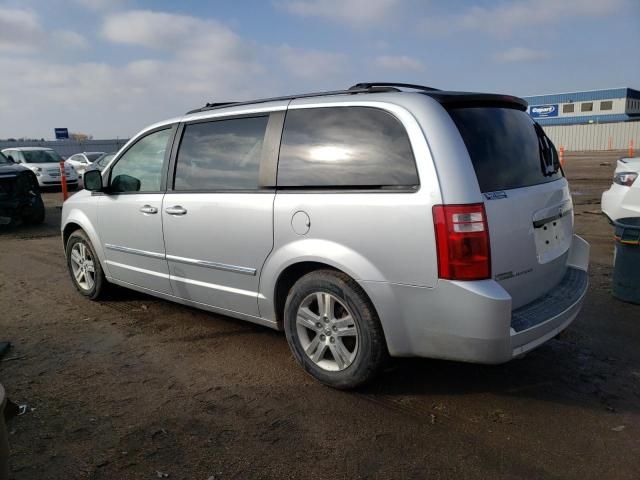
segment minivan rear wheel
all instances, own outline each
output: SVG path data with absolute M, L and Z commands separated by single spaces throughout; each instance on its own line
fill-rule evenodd
M 284 317 L 284 326 L 289 345 L 298 363 L 311 375 L 323 383 L 335 388 L 346 389 L 358 387 L 373 379 L 380 370 L 387 356 L 386 346 L 382 329 L 376 313 L 365 293 L 355 281 L 343 273 L 331 270 L 318 270 L 303 276 L 294 285 L 290 291 L 285 304 Z

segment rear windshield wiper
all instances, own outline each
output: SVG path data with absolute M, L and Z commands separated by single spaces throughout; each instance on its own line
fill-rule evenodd
M 557 173 L 561 168 L 556 150 L 551 141 L 545 133 L 541 126 L 537 123 L 534 123 L 534 128 L 536 132 L 538 139 L 539 148 L 542 172 L 544 176 L 551 176 Z

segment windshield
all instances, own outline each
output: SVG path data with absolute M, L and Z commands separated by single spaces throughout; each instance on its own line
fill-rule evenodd
M 90 162 L 93 162 L 100 158 L 105 153 L 98 152 L 96 153 L 86 153 L 85 155 Z
M 0 164 L 10 164 L 9 160 L 6 158 L 2 152 L 0 152 Z
M 62 159 L 58 153 L 53 150 L 23 150 L 22 153 L 25 159 L 25 163 L 59 163 Z
M 114 157 L 115 153 L 110 153 L 108 154 L 103 154 L 97 161 L 98 165 L 102 166 L 106 166 L 113 157 Z
M 562 175 L 555 148 L 542 129 L 525 112 L 508 108 L 487 107 L 451 108 L 449 113 L 458 128 L 469 153 L 482 192 L 491 192 L 526 187 L 558 180 Z

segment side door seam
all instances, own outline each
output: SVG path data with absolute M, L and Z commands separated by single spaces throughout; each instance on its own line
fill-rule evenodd
M 272 199 L 271 212 L 271 222 L 272 230 L 271 228 L 272 242 L 271 249 L 265 257 L 260 269 L 260 275 L 258 281 L 256 300 L 257 306 L 258 316 L 263 317 L 260 309 L 260 297 L 269 298 L 274 296 L 270 294 L 271 295 L 266 296 L 261 292 L 262 281 L 262 276 L 264 271 L 264 267 L 275 249 L 275 204 L 278 193 L 277 192 L 277 172 L 279 164 L 279 158 L 285 122 L 286 122 L 286 114 L 292 100 L 289 101 L 284 112 L 284 116 L 279 134 L 278 148 L 276 158 L 276 174 L 274 192 Z M 275 308 L 275 299 L 271 299 Z

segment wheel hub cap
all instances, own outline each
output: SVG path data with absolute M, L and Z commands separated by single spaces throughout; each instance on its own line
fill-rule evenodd
M 81 241 L 73 245 L 70 256 L 71 267 L 75 282 L 82 289 L 88 291 L 92 289 L 95 284 L 95 270 L 94 261 L 90 250 L 87 244 Z
M 344 370 L 352 364 L 358 352 L 358 340 L 359 334 L 356 323 L 350 311 L 342 300 L 329 293 L 323 292 L 318 292 L 305 297 L 298 310 L 296 320 L 296 328 L 302 347 L 309 358 L 322 369 L 329 371 L 337 371 Z

